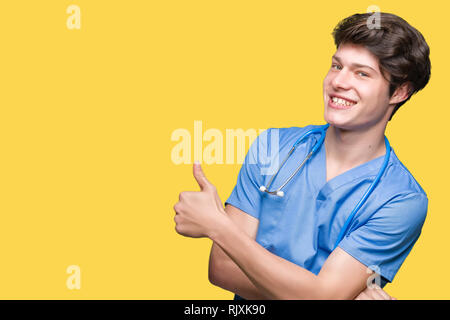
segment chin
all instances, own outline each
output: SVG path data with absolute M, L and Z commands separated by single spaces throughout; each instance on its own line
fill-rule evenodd
M 350 114 L 347 114 L 336 112 L 333 110 L 329 110 L 325 109 L 324 115 L 324 119 L 327 123 L 336 128 L 345 129 L 343 130 L 348 130 L 352 128 L 352 123 L 354 123 L 353 118 Z

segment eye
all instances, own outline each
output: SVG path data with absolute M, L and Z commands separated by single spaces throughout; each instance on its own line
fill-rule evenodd
M 362 77 L 366 77 L 370 76 L 366 73 L 360 71 L 356 73 Z
M 343 68 L 341 66 L 335 63 L 334 62 L 331 66 L 332 69 L 340 70 Z

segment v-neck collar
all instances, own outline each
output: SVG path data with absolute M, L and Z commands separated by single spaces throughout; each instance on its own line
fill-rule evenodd
M 382 165 L 385 155 L 375 158 L 348 170 L 334 177 L 328 181 L 326 181 L 326 156 L 325 143 L 323 143 L 317 151 L 316 155 L 311 158 L 311 162 L 309 168 L 312 171 L 309 176 L 312 177 L 312 182 L 316 190 L 316 194 L 321 193 L 325 198 L 332 192 L 341 186 L 356 179 L 373 175 L 376 176 Z M 391 151 L 390 159 L 392 159 L 393 148 Z

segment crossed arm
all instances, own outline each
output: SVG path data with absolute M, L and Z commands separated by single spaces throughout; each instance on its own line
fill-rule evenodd
M 224 226 L 225 230 L 214 237 L 209 264 L 209 278 L 212 283 L 227 290 L 231 291 L 247 299 L 369 299 L 392 299 L 383 290 L 368 289 L 366 283 L 371 274 L 367 272 L 367 267 L 338 247 L 327 259 L 318 276 L 294 264 L 271 253 L 259 245 L 255 240 L 258 227 L 258 220 L 230 205 L 226 205 L 225 211 L 233 223 Z
M 179 202 L 174 205 L 175 215 L 174 219 L 176 232 L 184 236 L 196 238 L 203 237 L 209 237 L 214 243 L 211 254 L 209 277 L 212 283 L 234 292 L 248 299 L 352 299 L 365 292 L 366 284 L 370 274 L 365 266 L 357 260 L 339 248 L 333 251 L 324 263 L 320 272 L 316 275 L 293 263 L 269 252 L 255 241 L 258 221 L 240 210 L 229 205 L 224 209 L 215 187 L 205 176 L 198 162 L 193 168 L 193 173 L 202 191 L 196 192 L 182 192 L 179 196 Z M 386 294 L 381 290 L 373 290 L 379 295 Z

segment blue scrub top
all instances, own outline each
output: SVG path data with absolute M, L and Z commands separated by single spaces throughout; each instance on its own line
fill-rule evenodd
M 295 142 L 302 134 L 319 125 L 311 125 L 306 127 L 272 128 L 261 133 L 251 146 L 238 175 L 237 183 L 225 204 L 229 204 L 258 219 L 259 223 L 256 241 L 269 251 L 304 268 L 317 275 L 325 261 L 332 251 L 339 234 L 347 218 L 377 175 L 384 160 L 384 155 L 353 168 L 326 182 L 326 159 L 324 143 L 319 149 L 307 162 L 301 170 L 283 189 L 285 196 L 281 197 L 261 192 L 258 187 L 266 185 Z M 382 276 L 382 287 L 387 281 L 391 282 L 419 236 L 426 217 L 428 202 L 427 195 L 411 174 L 399 160 L 392 148 L 389 162 L 385 172 L 373 192 L 354 217 L 345 236 L 338 246 L 359 261 Z M 276 190 L 292 174 L 320 137 L 319 133 L 311 135 L 303 141 L 289 158 L 272 183 L 269 190 Z M 278 160 L 276 155 L 279 149 Z

